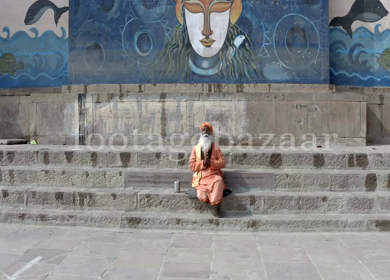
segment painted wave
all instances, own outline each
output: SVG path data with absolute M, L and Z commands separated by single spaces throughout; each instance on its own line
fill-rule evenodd
M 382 32 L 379 31 L 380 24 L 377 24 L 374 33 L 364 27 L 360 27 L 353 32 L 352 39 L 342 28 L 331 28 L 329 40 L 330 64 L 330 69 L 331 83 L 339 85 L 366 86 L 390 86 L 390 74 L 378 61 L 385 50 L 390 48 L 390 30 L 386 30 Z
M 32 36 L 24 31 L 19 31 L 11 36 L 9 27 L 4 27 L 2 31 L 5 37 L 0 37 L 0 56 L 6 53 L 11 53 L 15 58 L 17 63 L 24 62 L 24 68 L 17 70 L 15 76 L 11 76 L 7 74 L 0 76 L 0 88 L 38 87 L 55 87 L 64 85 L 68 83 L 68 41 L 65 28 L 61 27 L 62 35 L 58 36 L 52 31 L 46 31 L 41 36 L 36 28 L 31 28 Z

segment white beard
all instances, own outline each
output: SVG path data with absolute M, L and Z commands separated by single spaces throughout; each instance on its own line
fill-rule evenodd
M 213 142 L 213 138 L 210 134 L 208 137 L 206 137 L 203 135 L 202 134 L 200 139 L 202 150 L 204 153 L 210 151 Z

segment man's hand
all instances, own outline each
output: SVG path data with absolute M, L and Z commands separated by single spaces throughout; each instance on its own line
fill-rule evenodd
M 204 160 L 204 165 L 206 168 L 210 167 L 210 155 L 211 157 L 210 152 L 207 152 Z

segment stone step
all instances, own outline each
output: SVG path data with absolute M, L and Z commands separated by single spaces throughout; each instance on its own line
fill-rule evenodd
M 114 211 L 85 211 L 65 210 L 37 209 L 5 207 L 0 207 L 0 222 L 5 223 L 17 223 L 41 225 L 45 225 L 95 227 L 138 229 L 199 230 L 204 231 L 212 230 L 217 231 L 243 231 L 247 232 L 264 231 L 364 231 L 390 231 L 390 216 L 386 214 L 368 214 L 364 215 L 352 214 L 337 214 L 285 215 L 237 215 L 221 219 L 217 219 L 208 214 L 154 213 Z
M 0 206 L 8 206 L 51 209 L 70 210 L 134 211 L 164 213 L 210 213 L 210 207 L 196 199 L 189 199 L 185 193 L 175 193 L 171 190 L 165 190 L 151 189 L 139 191 L 124 189 L 81 189 L 77 190 L 69 188 L 22 188 L 13 187 L 0 189 Z M 225 214 L 243 213 L 260 215 L 285 214 L 312 214 L 316 213 L 333 214 L 347 213 L 352 214 L 379 214 L 390 213 L 390 192 L 381 192 L 371 193 L 357 192 L 343 193 L 321 192 L 316 193 L 300 192 L 251 191 L 244 193 L 234 193 L 224 199 L 221 206 Z
M 78 168 L 72 167 L 8 166 L 4 166 L 0 168 L 0 186 L 39 186 L 62 187 L 93 188 L 137 188 L 142 189 L 143 184 L 137 183 L 125 184 L 125 176 L 127 171 L 135 172 L 156 172 L 156 168 L 143 169 L 129 168 L 125 169 L 121 168 L 92 168 L 82 167 Z M 243 172 L 252 172 L 259 175 L 272 173 L 275 177 L 273 186 L 267 189 L 282 191 L 330 191 L 337 192 L 360 191 L 372 192 L 379 191 L 390 191 L 390 170 L 313 170 L 291 169 L 247 169 Z M 158 168 L 158 172 L 171 172 L 177 174 L 190 171 L 186 170 L 170 169 Z M 247 187 L 238 185 L 236 186 L 228 186 L 239 191 L 248 191 Z M 262 190 L 263 186 L 254 186 L 253 188 Z M 154 187 L 159 187 L 159 183 L 151 185 Z M 232 171 L 232 169 L 223 169 L 227 172 Z
M 174 147 L 164 146 L 158 151 L 147 151 L 146 147 L 143 151 L 137 151 L 133 148 L 129 148 L 119 151 L 120 147 L 115 151 L 107 146 L 98 151 L 94 151 L 85 146 L 79 146 L 78 150 L 74 150 L 74 146 L 52 146 L 30 145 L 0 146 L 0 166 L 21 166 L 19 165 L 78 167 L 117 168 L 137 167 L 139 168 L 156 167 L 188 169 L 188 161 L 192 147 Z M 290 168 L 301 169 L 339 169 L 362 170 L 386 170 L 390 168 L 390 150 L 386 147 L 354 147 L 333 148 L 329 151 L 320 149 L 313 151 L 305 151 L 301 149 L 296 151 L 282 151 L 278 149 L 256 149 L 250 150 L 244 149 L 222 147 L 229 168 L 258 168 L 263 169 L 267 168 L 278 169 Z
M 7 206 L 53 209 L 72 210 L 90 210 L 113 211 L 137 211 L 138 192 L 130 189 L 85 189 L 49 187 L 0 187 L 0 205 Z
M 243 193 L 234 193 L 223 199 L 221 206 L 223 212 L 227 214 L 244 213 L 258 215 L 289 214 L 318 214 L 322 213 L 327 214 L 331 213 L 336 214 L 346 213 L 353 214 L 379 214 L 390 213 L 390 192 L 382 192 L 372 193 L 356 192 L 344 193 L 322 192 L 315 193 L 303 192 L 286 192 L 264 191 L 251 191 Z M 138 193 L 138 211 L 178 213 L 209 213 L 210 209 L 206 204 L 201 202 L 197 199 L 189 199 L 186 194 L 176 194 L 169 190 L 147 190 Z
M 27 144 L 28 142 L 28 140 L 26 139 L 0 139 L 0 145 L 18 145 Z

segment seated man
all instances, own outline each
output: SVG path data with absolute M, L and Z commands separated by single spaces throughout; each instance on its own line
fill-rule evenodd
M 211 205 L 213 216 L 222 217 L 222 214 L 220 210 L 220 202 L 221 204 L 225 188 L 225 184 L 222 177 L 222 173 L 221 169 L 226 167 L 226 162 L 221 150 L 217 144 L 213 142 L 213 136 L 212 138 L 213 129 L 210 123 L 203 123 L 201 126 L 201 136 L 199 144 L 194 147 L 191 154 L 189 167 L 192 172 L 195 172 L 193 176 L 192 185 L 196 190 L 198 199 L 206 203 L 210 203 Z

